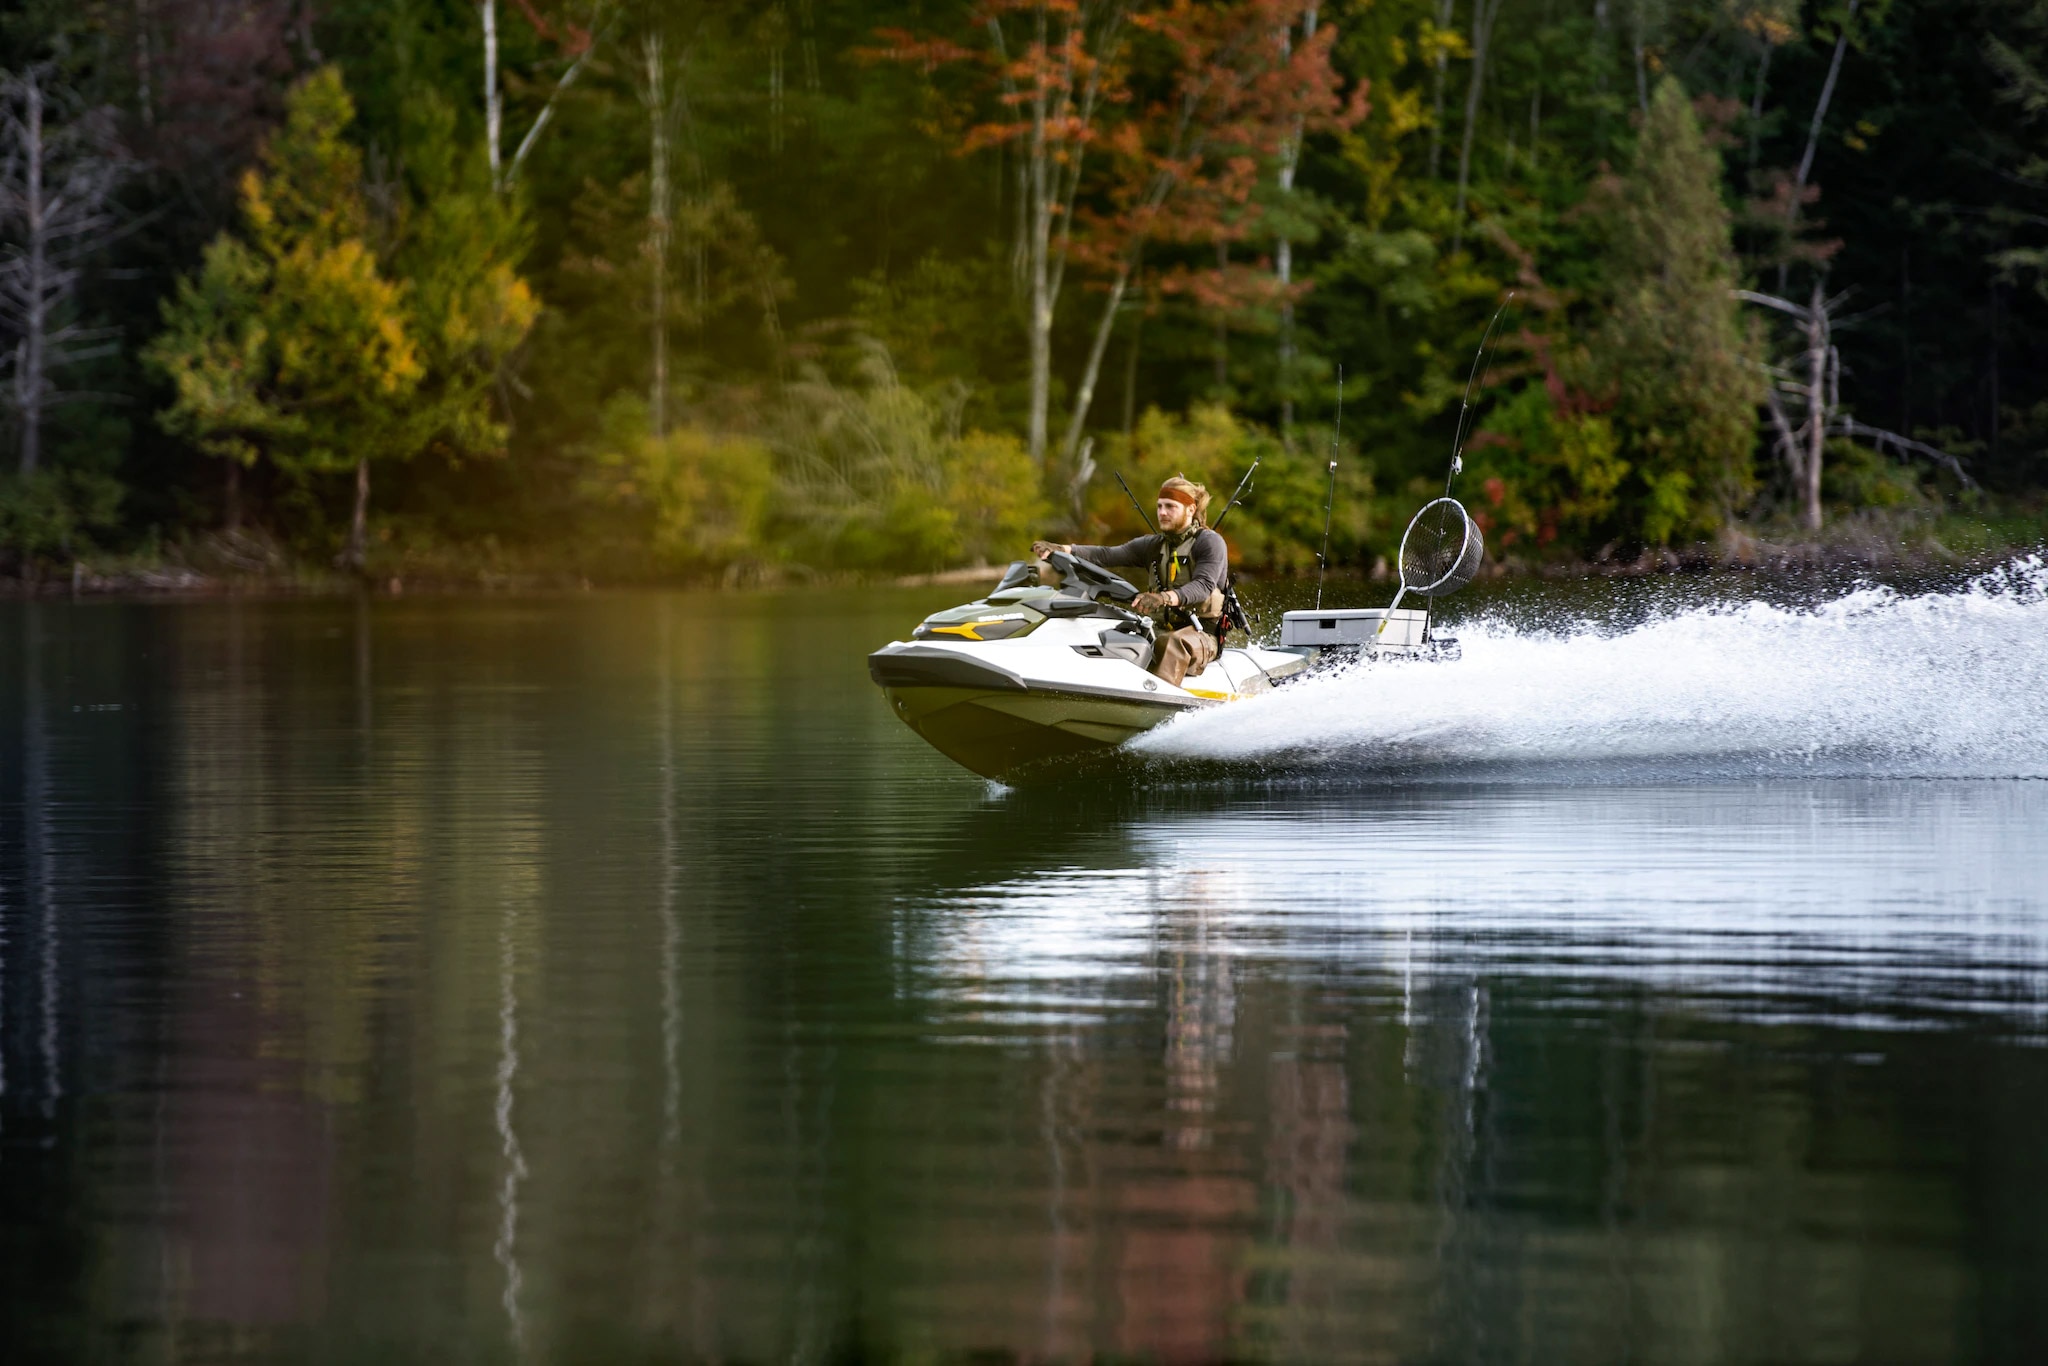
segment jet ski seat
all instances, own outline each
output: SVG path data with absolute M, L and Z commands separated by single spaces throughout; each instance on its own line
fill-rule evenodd
M 1111 628 L 1098 633 L 1099 649 L 1105 658 L 1123 659 L 1142 669 L 1149 668 L 1155 648 L 1153 643 L 1136 634 L 1120 628 Z

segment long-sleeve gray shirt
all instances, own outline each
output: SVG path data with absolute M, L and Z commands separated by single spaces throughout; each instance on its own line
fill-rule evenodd
M 1219 533 L 1204 527 L 1190 539 L 1174 547 L 1175 559 L 1186 559 L 1186 572 L 1173 583 L 1154 583 L 1154 589 L 1175 589 L 1184 608 L 1197 613 L 1212 595 L 1221 589 L 1228 572 L 1228 550 Z M 1104 567 L 1152 566 L 1156 574 L 1166 536 L 1156 533 L 1135 538 L 1117 546 L 1074 545 L 1071 552 L 1079 558 Z

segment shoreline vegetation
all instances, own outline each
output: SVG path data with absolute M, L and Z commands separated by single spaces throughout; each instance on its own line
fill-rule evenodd
M 516 595 L 654 588 L 712 592 L 805 588 L 976 586 L 995 581 L 1009 562 L 983 562 L 916 573 L 815 568 L 798 564 L 741 566 L 715 575 L 673 573 L 650 564 L 633 571 L 584 563 L 565 553 L 506 553 L 415 556 L 384 550 L 358 572 L 290 558 L 279 543 L 256 533 L 214 534 L 148 555 L 91 555 L 0 580 L 0 599 L 51 597 L 150 599 L 436 594 Z M 1478 577 L 1495 581 L 1654 577 L 1659 575 L 1841 572 L 1908 573 L 1987 570 L 2029 554 L 2048 554 L 2048 508 L 2031 508 L 1992 518 L 1953 513 L 1912 522 L 1872 517 L 1838 519 L 1818 538 L 1788 527 L 1758 532 L 1730 529 L 1715 543 L 1639 550 L 1633 557 L 1580 560 L 1487 558 Z M 1333 564 L 1333 580 L 1391 585 L 1395 576 L 1383 557 L 1369 566 Z M 1240 582 L 1305 582 L 1312 576 L 1302 568 L 1239 571 Z
M 0 585 L 102 594 L 884 583 L 1006 560 L 1035 537 L 1108 544 L 1138 533 L 1151 487 L 1181 473 L 1225 499 L 1248 468 L 1259 474 L 1226 530 L 1246 578 L 1312 575 L 1319 556 L 1371 576 L 1461 455 L 1457 492 L 1486 536 L 1491 573 L 1548 577 L 1782 567 L 1928 568 L 1990 564 L 2048 541 L 2048 13 L 2044 0 L 1565 0 L 872 0 L 763 6 L 728 0 L 426 0 L 411 7 L 304 0 L 157 0 L 123 9 L 36 3 L 0 22 Z

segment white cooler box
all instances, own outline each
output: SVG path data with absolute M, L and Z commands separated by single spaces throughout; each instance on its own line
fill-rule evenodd
M 1281 647 L 1368 647 L 1376 641 L 1382 649 L 1414 649 L 1421 646 L 1428 613 L 1403 608 L 1389 613 L 1386 609 L 1294 610 L 1282 614 Z M 1387 622 L 1381 635 L 1381 621 Z

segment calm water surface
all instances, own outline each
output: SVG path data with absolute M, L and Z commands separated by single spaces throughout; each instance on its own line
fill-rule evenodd
M 1804 723 L 1758 689 L 1674 695 L 1648 683 L 1617 642 L 1528 641 L 1518 702 L 1486 689 L 1484 631 L 1463 675 L 1404 674 L 1381 712 L 1358 683 L 1162 744 L 1162 753 L 1260 741 L 1284 761 L 1005 791 L 957 770 L 888 715 L 862 656 L 961 591 L 0 607 L 0 1354 L 7 1361 L 581 1362 L 1122 1359 L 1437 1362 L 2039 1361 L 2048 1349 L 2048 794 L 2026 677 L 2048 684 L 2038 640 L 2028 674 L 1955 695 L 1956 736 L 1907 707 L 1887 748 L 1865 695 L 1941 707 L 1896 677 L 1861 678 L 1854 622 L 1834 645 L 1841 699 L 1803 702 L 1846 738 L 1798 767 L 1779 731 Z M 1361 721 L 1435 698 L 1462 723 L 1361 738 Z

